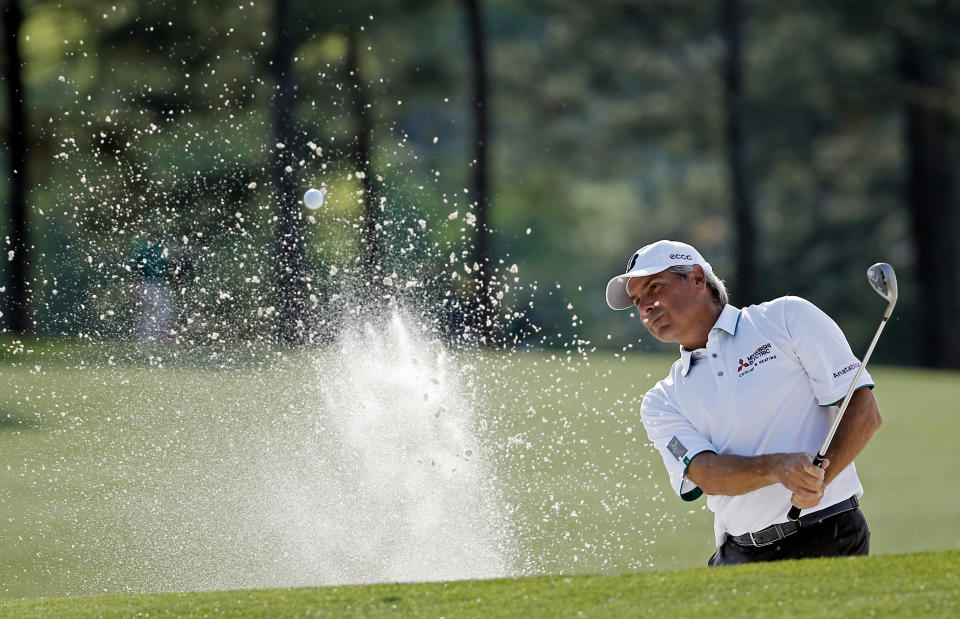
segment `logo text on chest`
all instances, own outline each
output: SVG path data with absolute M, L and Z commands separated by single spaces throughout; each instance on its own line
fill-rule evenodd
M 739 365 L 737 369 L 738 377 L 742 377 L 754 371 L 757 366 L 777 358 L 775 354 L 772 354 L 772 343 L 768 342 L 758 348 L 751 354 L 746 357 L 746 359 L 740 358 L 738 360 Z

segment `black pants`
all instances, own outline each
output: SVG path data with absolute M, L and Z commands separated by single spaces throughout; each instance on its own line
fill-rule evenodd
M 870 532 L 862 512 L 858 508 L 828 518 L 818 523 L 805 526 L 795 533 L 775 543 L 760 547 L 740 545 L 728 539 L 708 561 L 708 565 L 713 566 L 792 559 L 839 556 L 868 555 Z

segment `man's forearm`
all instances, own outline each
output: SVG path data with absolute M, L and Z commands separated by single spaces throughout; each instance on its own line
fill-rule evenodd
M 869 388 L 860 388 L 851 397 L 851 401 L 827 451 L 826 457 L 831 463 L 826 472 L 825 479 L 825 484 L 829 483 L 851 463 L 861 452 L 882 423 L 882 419 L 872 392 Z
M 722 455 L 711 452 L 702 452 L 694 457 L 687 468 L 687 476 L 709 495 L 737 496 L 776 483 L 781 483 L 793 493 L 796 500 L 815 504 L 822 497 L 824 470 L 812 465 L 813 456 L 803 453 L 783 453 L 755 456 Z
M 815 506 L 822 495 L 823 486 L 830 482 L 860 453 L 882 422 L 874 397 L 869 389 L 860 389 L 855 393 L 826 455 L 825 472 L 812 466 L 813 454 L 784 453 L 755 456 L 722 455 L 711 452 L 702 452 L 693 457 L 685 475 L 709 495 L 737 496 L 776 483 L 781 483 L 794 493 L 794 503 L 803 507 Z
M 725 495 L 732 496 L 744 494 L 778 482 L 777 471 L 781 454 L 754 456 L 723 455 L 710 452 L 700 452 L 690 463 L 687 470 L 687 477 L 695 483 L 708 495 Z

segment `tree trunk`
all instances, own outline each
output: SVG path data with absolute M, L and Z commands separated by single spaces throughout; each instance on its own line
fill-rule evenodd
M 30 330 L 27 282 L 28 278 L 28 235 L 26 198 L 27 188 L 27 123 L 21 72 L 22 60 L 18 44 L 19 34 L 23 20 L 23 14 L 18 0 L 8 0 L 4 13 L 4 48 L 6 59 L 5 78 L 9 107 L 9 127 L 8 136 L 11 170 L 10 174 L 11 184 L 9 206 L 10 228 L 10 240 L 6 250 L 14 252 L 8 262 L 10 268 L 7 295 L 8 326 L 12 332 L 24 333 Z
M 907 98 L 905 106 L 906 198 L 910 209 L 915 260 L 915 279 L 918 288 L 919 340 L 922 363 L 935 367 L 960 367 L 960 296 L 958 238 L 960 228 L 954 172 L 958 131 L 954 111 L 950 106 L 945 75 L 947 63 L 941 50 L 934 51 L 924 45 L 930 33 L 925 32 L 923 37 L 901 36 L 900 41 L 900 72 Z
M 371 152 L 373 137 L 373 128 L 370 116 L 366 90 L 361 77 L 360 56 L 360 32 L 352 29 L 348 35 L 348 41 L 346 63 L 353 99 L 357 128 L 352 155 L 357 173 L 359 173 L 364 195 L 365 213 L 365 221 L 363 245 L 363 255 L 364 285 L 370 287 L 372 292 L 382 285 L 382 238 L 382 213 L 374 189 L 371 159 Z
M 489 134 L 489 85 L 484 24 L 479 0 L 464 0 L 467 17 L 470 40 L 470 50 L 473 78 L 474 156 L 473 166 L 474 178 L 475 214 L 477 218 L 477 234 L 475 242 L 475 260 L 480 268 L 477 274 L 477 303 L 476 326 L 482 342 L 492 346 L 497 340 L 495 301 L 491 288 L 492 273 L 494 266 L 491 261 L 489 213 L 489 158 L 488 154 Z
M 296 155 L 296 139 L 293 118 L 293 83 L 292 68 L 293 42 L 287 30 L 289 15 L 289 0 L 275 0 L 275 37 L 272 64 L 275 87 L 273 106 L 276 142 L 284 146 L 276 149 L 276 158 L 273 164 L 274 180 L 279 214 L 274 229 L 276 260 L 276 286 L 278 317 L 278 335 L 282 341 L 291 344 L 299 344 L 305 342 L 306 332 L 304 323 L 305 277 L 303 249 L 304 233 L 304 222 L 297 194 L 298 165 Z
M 752 197 L 747 176 L 746 151 L 743 122 L 745 100 L 742 72 L 742 47 L 743 5 L 741 0 L 724 0 L 722 8 L 723 15 L 722 28 L 726 51 L 724 65 L 725 119 L 726 151 L 730 181 L 733 217 L 736 237 L 736 280 L 734 296 L 738 304 L 747 305 L 758 301 L 756 286 L 756 235 L 754 219 Z

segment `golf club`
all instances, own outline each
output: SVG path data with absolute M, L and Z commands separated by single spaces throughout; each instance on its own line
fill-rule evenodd
M 893 310 L 898 298 L 898 291 L 895 273 L 891 265 L 884 263 L 876 263 L 867 270 L 867 278 L 872 288 L 888 302 L 883 318 L 843 401 L 838 414 L 822 446 L 813 461 L 814 466 L 820 466 L 831 443 L 866 365 L 883 330 Z M 792 521 L 799 521 L 801 509 L 792 505 L 787 517 Z

